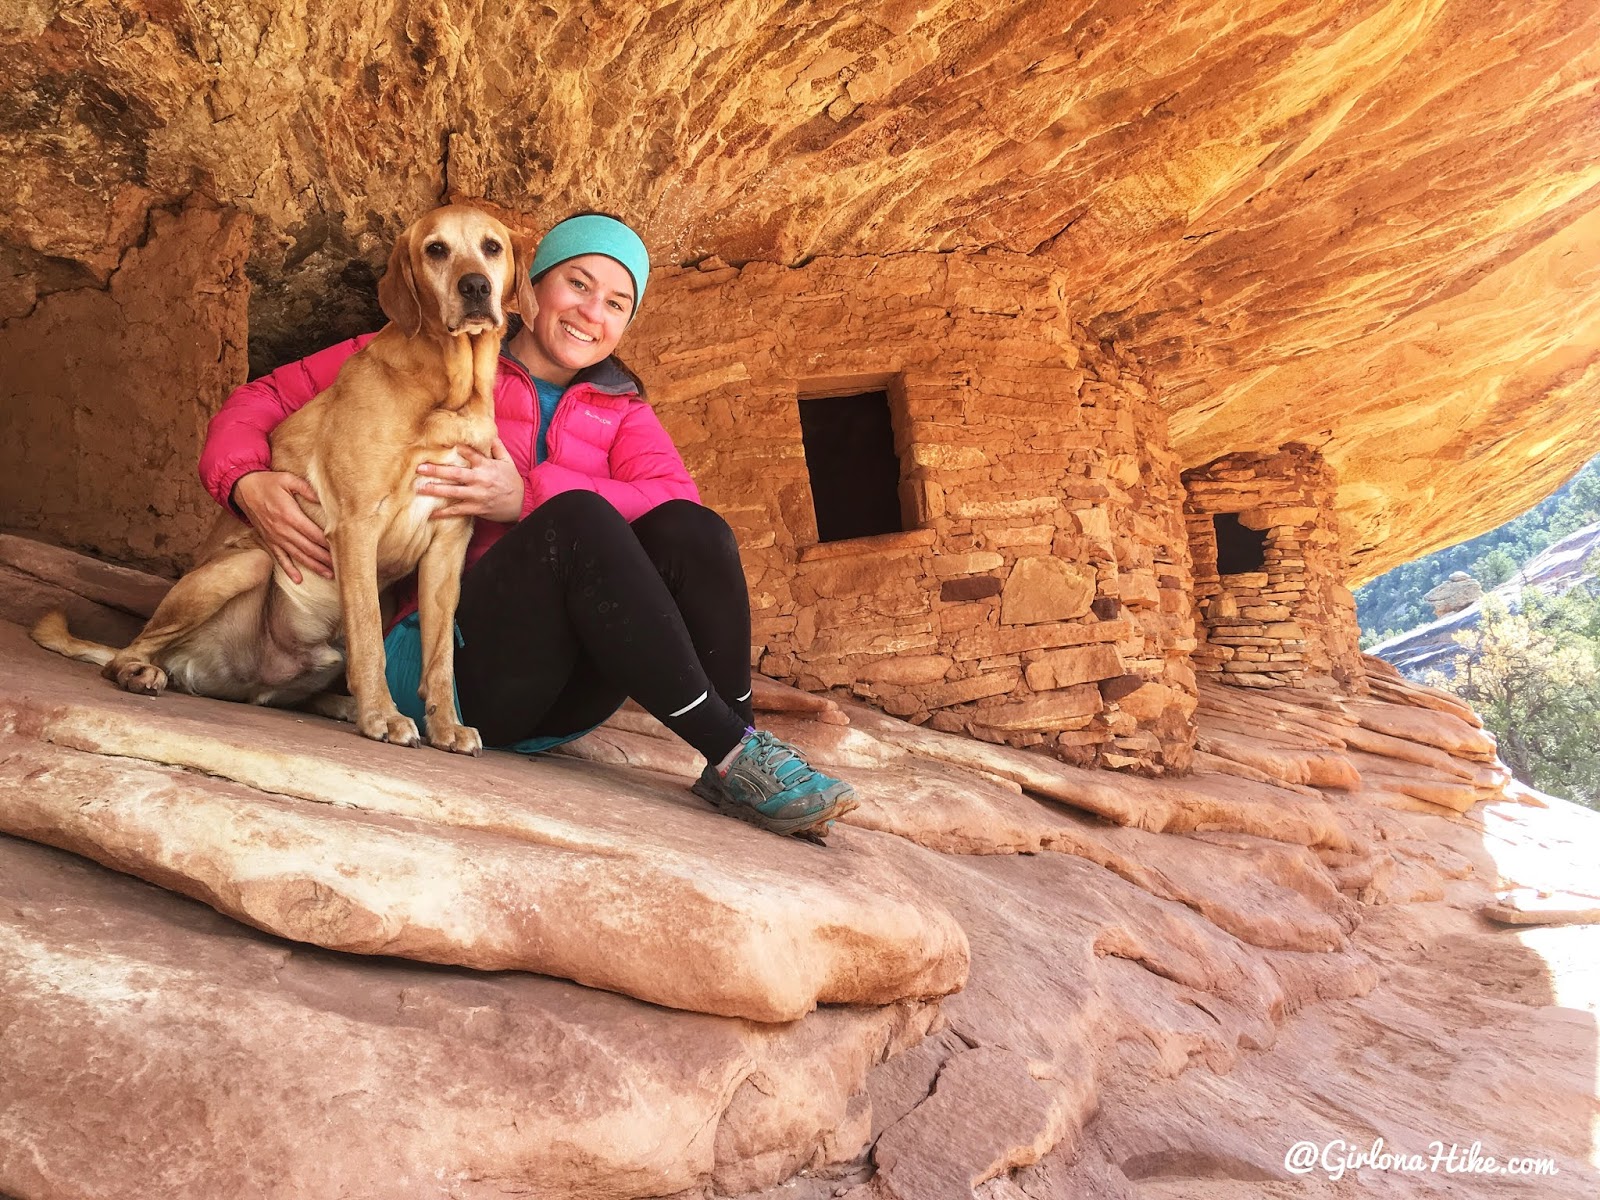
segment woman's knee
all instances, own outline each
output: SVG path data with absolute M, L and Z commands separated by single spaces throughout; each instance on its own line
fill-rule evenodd
M 655 507 L 634 522 L 633 527 L 641 543 L 658 563 L 666 559 L 709 561 L 737 564 L 740 560 L 737 539 L 727 522 L 713 510 L 687 499 L 673 499 Z
M 471 572 L 497 574 L 525 569 L 540 563 L 539 570 L 552 569 L 559 575 L 575 550 L 630 543 L 635 540 L 629 525 L 609 502 L 593 491 L 572 490 L 556 494 L 542 503 L 498 541 Z
M 523 523 L 535 528 L 578 529 L 621 526 L 626 527 L 627 523 L 613 505 L 596 492 L 583 489 L 575 489 L 558 493 L 542 503 L 530 513 Z

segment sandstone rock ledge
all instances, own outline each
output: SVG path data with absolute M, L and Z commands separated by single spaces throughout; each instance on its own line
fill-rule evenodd
M 194 897 L 259 928 L 327 948 L 487 969 L 520 968 L 545 972 L 673 1007 L 774 1022 L 799 1018 L 820 1002 L 877 1004 L 941 995 L 961 987 L 967 971 L 966 939 L 954 920 L 916 885 L 863 854 L 849 859 L 706 820 L 696 801 L 645 779 L 631 790 L 601 772 L 548 763 L 531 778 L 526 761 L 499 753 L 480 763 L 438 754 L 414 755 L 347 736 L 326 744 L 311 731 L 312 719 L 236 706 L 221 723 L 212 703 L 176 695 L 151 701 L 107 688 L 92 670 L 62 670 L 9 624 L 0 629 L 0 784 L 10 789 L 0 830 L 66 848 Z
M 338 724 L 180 697 L 130 698 L 0 624 L 0 778 L 0 942 L 0 1193 L 26 1200 L 151 1197 L 818 1197 L 883 1200 L 962 1198 L 1595 1195 L 1596 927 L 1509 926 L 1488 920 L 1527 894 L 1581 895 L 1599 820 L 1560 801 L 1518 801 L 1484 733 L 1448 698 L 1380 677 L 1371 700 L 1205 689 L 1202 770 L 1182 781 L 1112 778 L 775 688 L 760 693 L 770 723 L 849 773 L 866 802 L 825 849 L 768 837 L 704 810 L 683 788 L 695 764 L 643 714 L 626 712 L 561 758 L 463 760 L 365 743 Z M 1338 1182 L 1283 1167 L 1296 1140 L 1423 1151 L 1433 1139 L 1555 1159 L 1560 1174 L 1526 1179 L 1357 1171 Z

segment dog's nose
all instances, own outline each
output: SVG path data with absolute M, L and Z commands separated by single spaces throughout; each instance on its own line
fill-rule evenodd
M 457 287 L 461 296 L 470 303 L 482 303 L 488 301 L 492 293 L 492 286 L 490 280 L 480 272 L 464 275 L 459 281 Z

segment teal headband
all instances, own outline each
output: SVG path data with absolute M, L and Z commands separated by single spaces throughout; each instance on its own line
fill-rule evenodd
M 597 214 L 589 214 L 566 219 L 552 228 L 539 243 L 529 271 L 530 279 L 535 279 L 552 268 L 573 258 L 588 254 L 600 254 L 613 259 L 627 270 L 634 284 L 634 310 L 642 300 L 649 275 L 649 258 L 644 243 L 629 226 L 613 218 Z

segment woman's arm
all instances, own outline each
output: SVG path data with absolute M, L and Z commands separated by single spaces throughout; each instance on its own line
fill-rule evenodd
M 296 497 L 318 501 L 311 483 L 291 473 L 271 471 L 270 434 L 280 422 L 333 383 L 343 363 L 375 335 L 367 335 L 332 347 L 236 388 L 209 425 L 199 467 L 202 481 L 216 501 L 247 520 L 262 538 L 274 558 L 293 582 L 302 583 L 301 566 L 331 579 L 332 555 L 320 528 L 305 514 Z
M 281 421 L 331 385 L 344 362 L 376 335 L 366 335 L 339 343 L 234 389 L 210 423 L 198 466 L 202 483 L 218 504 L 244 516 L 234 505 L 234 486 L 249 472 L 271 470 L 269 435 Z

